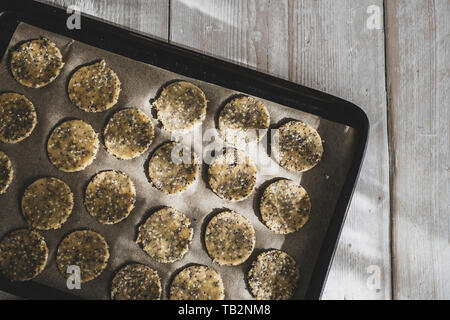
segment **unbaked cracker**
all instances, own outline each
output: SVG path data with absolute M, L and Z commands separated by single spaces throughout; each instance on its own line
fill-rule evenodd
M 111 299 L 116 300 L 159 300 L 161 296 L 161 285 L 160 278 L 157 272 L 148 266 L 141 264 L 135 263 L 127 265 L 116 272 L 112 281 L 111 288 Z
M 224 211 L 213 217 L 208 223 L 205 232 L 205 243 L 208 253 L 214 261 L 220 265 L 231 266 L 236 266 L 245 262 L 250 256 L 255 246 L 255 230 L 249 221 L 241 215 L 232 211 Z
M 85 191 L 85 196 L 84 200 L 85 206 L 90 215 L 94 217 L 98 221 L 103 224 L 116 224 L 127 218 L 133 209 L 136 201 L 136 192 L 134 184 L 128 176 L 121 172 L 112 170 L 110 171 L 104 171 L 97 174 L 90 181 Z
M 68 84 L 68 92 L 69 98 L 74 105 L 85 111 L 94 113 L 103 112 L 113 107 L 118 101 L 121 90 L 121 83 L 119 77 L 111 68 L 107 66 L 105 60 L 90 65 L 84 66 L 74 72 Z
M 275 142 L 272 146 L 272 150 L 275 158 L 282 167 L 291 171 L 299 172 L 303 172 L 313 169 L 320 161 L 324 151 L 321 137 L 315 129 L 301 121 L 290 121 L 279 128 L 275 134 L 273 141 Z
M 72 120 L 61 123 L 53 130 L 47 142 L 47 152 L 51 163 L 60 170 L 66 172 L 76 172 L 81 171 L 88 167 L 95 159 L 99 146 L 99 140 L 97 135 L 91 125 L 81 120 Z
M 72 212 L 74 204 L 73 194 L 69 186 L 63 181 L 59 179 L 51 177 L 52 178 L 42 178 L 37 180 L 27 187 L 21 201 L 22 214 L 29 225 L 34 228 L 41 230 L 52 230 L 59 229 L 65 223 Z
M 272 250 L 261 253 L 252 264 L 247 277 L 249 287 L 252 294 L 257 300 L 287 300 L 292 298 L 298 285 L 300 277 L 300 270 L 295 260 L 288 254 L 280 250 Z
M 193 230 L 189 219 L 182 213 L 170 207 L 166 207 L 150 215 L 144 224 L 139 227 L 138 232 L 138 236 L 136 242 L 141 245 L 144 251 L 151 257 L 161 263 L 172 263 L 181 259 L 185 255 L 188 250 L 193 237 Z
M 269 229 L 278 234 L 290 234 L 300 230 L 306 224 L 309 219 L 311 211 L 311 201 L 309 195 L 303 187 L 290 180 L 283 179 L 272 183 L 265 189 L 262 195 L 260 204 L 259 204 L 261 216 L 264 223 Z
M 37 123 L 37 116 L 35 108 L 32 102 L 23 95 L 9 92 L 7 93 L 0 94 L 0 141 L 6 143 L 14 144 L 22 141 L 31 135 Z
M 25 281 L 33 279 L 43 271 L 47 263 L 48 257 L 48 248 L 44 239 L 38 232 L 27 229 L 18 229 L 7 234 L 0 242 L 0 270 L 5 277 L 12 281 Z
M 71 233 L 62 240 L 58 247 L 56 255 L 56 262 L 59 270 L 64 277 L 69 277 L 71 273 L 67 273 L 69 266 L 79 266 L 81 273 L 81 282 L 84 283 L 92 280 L 98 277 L 106 268 L 110 256 L 109 247 L 103 236 L 96 232 L 88 230 L 79 230 Z
M 223 282 L 221 276 L 213 269 L 203 265 L 194 265 L 185 268 L 176 275 L 173 280 L 170 287 L 170 300 L 224 300 L 225 296 Z
M 204 121 L 206 117 L 207 101 L 204 92 L 198 87 L 190 82 L 182 81 L 178 81 L 170 84 L 163 88 L 158 98 L 152 102 L 156 110 L 158 120 L 161 122 L 164 129 L 169 131 L 182 130 L 186 130 L 190 129 Z
M 13 76 L 18 82 L 24 86 L 31 88 L 40 88 L 46 86 L 55 80 L 59 75 L 64 65 L 63 58 L 61 52 L 58 48 L 55 43 L 45 38 L 27 41 L 21 44 L 16 48 L 11 51 L 10 58 L 10 69 Z

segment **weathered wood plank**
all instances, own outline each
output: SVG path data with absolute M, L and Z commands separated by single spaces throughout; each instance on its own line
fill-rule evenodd
M 247 1 L 191 0 L 172 0 L 170 41 L 216 56 L 235 61 L 290 80 L 331 93 L 352 101 L 361 106 L 368 112 L 372 125 L 370 144 L 366 162 L 340 243 L 324 297 L 342 299 L 386 299 L 391 297 L 390 273 L 389 214 L 389 175 L 385 83 L 384 39 L 383 30 L 370 30 L 366 29 L 367 7 L 375 4 L 382 10 L 383 4 L 381 0 L 363 0 L 359 1 L 333 0 L 322 1 L 308 0 L 251 0 Z M 379 291 L 366 285 L 369 275 L 366 269 L 371 266 L 379 267 L 381 277 Z
M 450 101 L 450 1 L 446 0 L 420 1 L 416 0 L 387 1 L 387 54 L 390 119 L 390 140 L 393 170 L 392 179 L 393 247 L 394 258 L 393 272 L 394 286 L 394 297 L 398 299 L 450 299 L 450 151 L 450 113 L 449 109 Z
M 82 12 L 131 29 L 137 31 L 145 33 L 163 39 L 167 39 L 169 26 L 168 16 L 169 10 L 169 0 L 100 0 L 90 1 L 68 0 L 39 0 L 37 1 L 64 7 L 76 5 Z

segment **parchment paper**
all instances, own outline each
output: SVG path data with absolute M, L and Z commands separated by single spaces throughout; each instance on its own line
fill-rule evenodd
M 75 204 L 73 213 L 60 230 L 40 232 L 46 239 L 49 249 L 49 260 L 46 268 L 34 281 L 86 298 L 95 299 L 108 299 L 113 272 L 126 263 L 137 262 L 146 264 L 156 269 L 161 277 L 163 289 L 162 299 L 168 298 L 169 283 L 177 271 L 188 264 L 197 263 L 211 266 L 221 274 L 225 287 L 227 299 L 252 299 L 245 281 L 245 275 L 251 263 L 261 251 L 272 248 L 284 250 L 294 257 L 301 268 L 301 280 L 294 299 L 302 299 L 308 286 L 317 256 L 347 173 L 354 149 L 355 131 L 351 128 L 262 99 L 269 110 L 273 127 L 286 118 L 303 120 L 318 130 L 325 142 L 323 159 L 317 167 L 303 175 L 289 172 L 275 165 L 273 170 L 260 169 L 257 180 L 257 190 L 243 202 L 229 202 L 220 199 L 209 189 L 205 180 L 207 167 L 203 165 L 202 176 L 186 192 L 176 196 L 167 196 L 152 187 L 146 176 L 146 166 L 149 156 L 158 146 L 170 139 L 170 133 L 163 131 L 154 118 L 156 138 L 149 151 L 140 157 L 130 161 L 117 160 L 101 148 L 94 163 L 85 170 L 78 173 L 62 173 L 49 162 L 46 152 L 46 141 L 52 129 L 64 119 L 81 119 L 91 124 L 97 132 L 101 133 L 106 122 L 113 113 L 123 107 L 137 107 L 152 116 L 150 102 L 164 84 L 175 79 L 192 81 L 204 91 L 209 101 L 207 118 L 202 127 L 204 131 L 215 126 L 215 117 L 221 105 L 237 92 L 175 74 L 153 66 L 134 61 L 35 27 L 22 23 L 18 27 L 12 38 L 9 49 L 21 41 L 45 37 L 54 41 L 61 50 L 66 64 L 61 74 L 54 83 L 40 89 L 29 89 L 18 84 L 10 74 L 6 53 L 0 64 L 0 92 L 11 91 L 23 94 L 33 102 L 37 110 L 38 124 L 31 136 L 21 143 L 13 145 L 0 143 L 0 148 L 11 158 L 15 171 L 14 180 L 7 193 L 0 196 L 0 238 L 13 229 L 27 226 L 20 209 L 21 197 L 25 188 L 38 178 L 51 176 L 59 178 L 68 183 L 74 193 Z M 302 230 L 292 235 L 282 236 L 272 233 L 260 222 L 256 208 L 259 194 L 268 181 L 282 177 L 291 179 L 301 184 L 309 193 L 312 203 L 312 217 Z M 171 206 L 186 214 L 191 220 L 194 231 L 194 238 L 189 251 L 182 260 L 172 264 L 160 264 L 153 260 L 135 243 L 137 227 L 153 212 L 163 206 Z M 99 278 L 82 285 L 81 290 L 69 290 L 66 286 L 66 280 L 56 268 L 55 253 L 61 239 L 73 230 L 88 228 L 103 234 L 110 247 L 111 257 L 106 269 Z M 207 218 L 222 208 L 235 210 L 250 220 L 256 231 L 256 249 L 246 263 L 237 267 L 221 267 L 213 263 L 204 248 L 202 236 Z M 83 192 L 90 178 L 98 172 L 107 169 L 121 170 L 130 176 L 136 185 L 137 193 L 136 207 L 126 220 L 114 226 L 102 225 L 89 215 L 83 204 Z M 115 70 L 122 82 L 122 90 L 118 104 L 111 110 L 98 114 L 87 113 L 72 105 L 67 96 L 66 86 L 68 78 L 76 67 L 99 59 L 105 59 L 107 64 Z

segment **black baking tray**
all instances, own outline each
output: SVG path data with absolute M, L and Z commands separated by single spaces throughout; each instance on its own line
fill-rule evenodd
M 361 108 L 340 98 L 228 62 L 205 55 L 88 17 L 82 15 L 82 30 L 69 30 L 66 26 L 68 15 L 65 10 L 30 0 L 0 0 L 0 58 L 4 56 L 11 38 L 19 23 L 23 22 L 135 60 L 149 64 L 189 77 L 265 99 L 322 117 L 322 118 L 352 127 L 356 132 L 356 139 L 354 156 L 317 260 L 311 280 L 306 292 L 305 299 L 312 300 L 320 299 L 322 294 L 344 222 L 358 178 L 366 150 L 369 130 L 369 122 L 366 114 Z M 77 297 L 31 281 L 24 283 L 11 283 L 0 275 L 0 290 L 29 299 L 68 299 Z

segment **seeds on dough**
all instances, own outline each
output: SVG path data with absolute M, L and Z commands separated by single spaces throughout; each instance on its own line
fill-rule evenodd
M 291 171 L 302 172 L 308 171 L 317 165 L 320 161 L 324 151 L 321 138 L 317 131 L 313 128 L 301 121 L 291 121 L 280 127 L 274 135 L 274 139 L 275 143 L 272 148 L 275 158 L 282 167 Z
M 260 207 L 260 211 L 263 222 L 269 229 L 278 234 L 290 234 L 300 230 L 306 223 L 309 219 L 311 210 L 311 203 L 309 195 L 304 188 L 289 180 L 280 180 L 271 184 L 265 189 L 261 198 Z
M 15 93 L 4 93 L 0 95 L 0 141 L 6 143 L 14 144 L 22 141 L 31 135 L 37 123 L 37 115 L 33 103 L 23 95 Z
M 73 194 L 66 183 L 56 178 L 43 178 L 33 182 L 25 191 L 21 203 L 23 216 L 29 225 L 34 228 L 42 230 L 53 230 L 61 228 L 62 224 L 64 224 L 70 215 L 74 205 Z
M 104 140 L 107 151 L 119 159 L 126 160 L 136 158 L 146 151 L 152 143 L 154 135 L 154 129 L 150 118 L 143 112 L 135 108 L 130 108 L 117 111 L 108 122 L 104 131 Z
M 272 250 L 261 253 L 253 263 L 248 273 L 248 282 L 251 293 L 258 300 L 288 300 L 292 298 L 298 285 L 300 277 L 300 270 L 296 262 L 291 256 L 284 252 L 279 250 Z
M 170 300 L 224 300 L 225 296 L 223 282 L 221 276 L 213 269 L 203 265 L 194 265 L 185 268 L 178 273 L 173 280 L 170 287 Z
M 99 146 L 99 142 L 98 137 L 93 128 L 88 124 L 81 120 L 71 120 L 61 124 L 54 129 L 49 138 L 47 145 L 47 150 L 50 162 L 61 171 L 68 172 L 75 172 L 82 171 L 92 163 L 96 156 Z
M 46 265 L 48 258 L 48 248 L 44 239 L 38 232 L 27 229 L 18 229 L 7 234 L 0 242 L 0 270 L 5 277 L 12 281 L 25 281 L 33 279 L 43 271 Z
M 138 230 L 138 236 L 136 242 L 141 245 L 144 251 L 151 257 L 161 263 L 172 263 L 183 258 L 188 250 L 193 237 L 193 230 L 189 219 L 182 213 L 172 208 L 168 207 L 160 210 L 152 214 Z
M 86 188 L 84 201 L 86 208 L 90 215 L 97 219 L 101 224 L 115 224 L 120 222 L 129 216 L 134 207 L 136 199 L 136 193 L 134 185 L 131 179 L 126 175 L 117 171 L 105 171 L 99 173 L 93 177 Z
M 64 277 L 71 276 L 67 272 L 68 266 L 76 266 L 80 267 L 82 283 L 90 281 L 98 277 L 104 270 L 107 266 L 110 255 L 108 245 L 103 236 L 96 232 L 88 230 L 79 230 L 71 233 L 62 240 L 57 250 L 56 258 L 56 262 L 59 270 Z
M 15 49 L 11 51 L 10 60 L 10 69 L 13 76 L 18 82 L 24 86 L 32 88 L 41 88 L 53 82 L 59 75 L 64 65 L 62 55 L 55 43 L 47 39 L 44 38 L 36 40 L 30 40 L 23 43 Z
M 242 96 L 234 99 L 228 103 L 226 105 L 220 112 L 218 120 L 218 128 L 224 140 L 229 143 L 237 147 L 247 145 L 248 143 L 260 141 L 267 132 L 270 125 L 270 116 L 268 111 L 262 102 L 247 96 Z
M 111 68 L 107 66 L 105 60 L 98 61 L 100 62 L 79 68 L 72 76 L 68 85 L 68 94 L 71 101 L 74 105 L 85 111 L 94 113 L 106 111 L 116 105 L 121 91 L 121 83 L 116 73 Z
M 158 148 L 153 154 L 149 162 L 148 169 L 148 174 L 152 184 L 159 190 L 167 194 L 177 194 L 186 190 L 191 185 L 194 183 L 198 176 L 199 171 L 199 167 L 196 154 L 187 148 L 176 142 L 169 142 Z M 175 148 L 179 148 L 179 153 L 177 159 L 172 159 L 172 153 Z M 186 153 L 186 158 L 184 153 L 189 151 L 190 155 Z
M 232 211 L 224 211 L 213 217 L 209 222 L 206 228 L 205 235 L 205 242 L 208 253 L 214 261 L 220 265 L 231 266 L 236 266 L 245 262 L 251 254 L 255 246 L 255 230 L 249 221 L 241 215 Z
M 0 151 L 0 195 L 5 193 L 12 182 L 13 178 L 14 172 L 11 162 L 8 156 L 2 151 Z
M 209 178 L 209 185 L 216 195 L 225 200 L 234 201 L 238 201 L 246 199 L 253 192 L 256 182 L 256 167 L 249 157 L 244 153 L 235 149 L 231 149 L 214 159 L 209 166 L 208 170 Z
M 151 268 L 145 265 L 136 263 L 127 265 L 119 270 L 115 275 L 112 281 L 111 290 L 111 299 L 116 300 L 159 300 L 161 296 L 161 287 L 160 278 L 157 272 Z
M 157 118 L 162 124 L 164 129 L 170 131 L 191 129 L 196 125 L 204 121 L 206 117 L 207 102 L 206 97 L 203 91 L 192 83 L 184 81 L 179 81 L 170 84 L 162 89 L 160 96 L 152 103 L 157 112 Z

